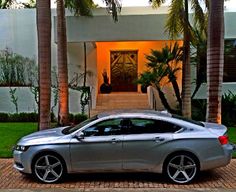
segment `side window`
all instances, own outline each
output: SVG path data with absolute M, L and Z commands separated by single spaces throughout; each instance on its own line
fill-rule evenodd
M 182 128 L 174 124 L 168 122 L 156 120 L 151 119 L 147 119 L 135 118 L 133 119 L 129 119 L 125 120 L 128 122 L 128 120 L 131 122 L 127 123 L 129 126 L 122 127 L 123 130 L 125 134 L 139 134 L 164 133 L 173 133 L 181 129 Z
M 155 133 L 156 131 L 155 121 L 150 119 L 133 118 L 131 119 L 126 119 L 126 126 L 122 126 L 123 132 L 126 134 L 140 134 L 151 133 Z
M 158 132 L 161 133 L 174 133 L 179 130 L 181 129 L 181 127 L 175 124 L 169 122 L 163 121 L 159 120 L 161 121 L 156 121 L 156 124 L 158 128 Z
M 121 119 L 113 119 L 109 120 L 106 120 L 98 123 L 90 127 L 85 129 L 83 132 L 84 132 L 85 137 L 94 136 L 98 136 L 115 135 L 120 135 L 121 133 L 121 129 L 120 125 Z

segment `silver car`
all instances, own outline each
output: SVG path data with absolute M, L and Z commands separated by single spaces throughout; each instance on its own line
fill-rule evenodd
M 230 163 L 232 151 L 232 146 L 228 143 L 227 130 L 225 126 L 211 123 L 198 122 L 184 119 L 166 112 L 144 111 L 113 111 L 98 115 L 74 127 L 67 127 L 51 129 L 37 132 L 24 137 L 19 141 L 14 150 L 14 167 L 22 173 L 32 174 L 40 181 L 46 183 L 51 183 L 60 181 L 66 173 L 93 172 L 128 172 L 133 171 L 164 173 L 173 183 L 189 183 L 196 177 L 199 171 L 225 166 Z

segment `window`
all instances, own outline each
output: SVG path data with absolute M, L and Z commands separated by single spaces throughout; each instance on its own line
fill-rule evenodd
M 225 40 L 225 47 L 224 64 L 224 76 L 223 78 L 224 82 L 236 82 L 236 40 L 234 39 L 230 40 Z
M 150 119 L 146 119 L 136 118 L 134 119 L 126 119 L 126 121 L 127 125 L 125 126 L 123 125 L 122 127 L 125 135 L 126 134 L 140 134 L 157 133 L 173 133 L 181 129 L 182 128 L 174 124 L 164 121 Z
M 226 41 L 225 39 L 224 56 L 224 67 L 223 82 L 236 82 L 236 39 L 227 39 Z M 200 58 L 200 62 L 197 65 L 197 80 L 200 81 L 206 82 L 207 80 L 207 53 Z
M 121 127 L 120 125 L 121 119 L 113 119 L 111 120 L 106 120 L 98 123 L 90 127 L 85 129 L 83 132 L 85 137 L 94 136 L 98 136 L 115 135 L 120 135 L 121 133 Z

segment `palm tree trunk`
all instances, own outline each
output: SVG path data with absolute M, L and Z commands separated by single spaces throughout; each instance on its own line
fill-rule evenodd
M 67 57 L 67 47 L 66 30 L 65 11 L 64 0 L 57 0 L 57 39 L 58 67 L 59 90 L 59 124 L 62 125 L 67 125 L 69 122 L 68 115 L 69 117 L 68 100 L 68 78 Z
M 210 3 L 209 15 L 208 26 L 208 35 L 207 58 L 207 113 L 206 117 L 207 121 L 221 123 L 221 106 L 222 86 L 223 78 L 224 56 L 224 0 L 211 0 Z
M 174 81 L 171 81 L 171 83 L 173 87 L 175 94 L 176 97 L 179 104 L 180 110 L 181 113 L 182 111 L 182 100 L 180 94 L 179 88 L 178 84 L 176 80 L 172 80 Z
M 38 45 L 38 54 L 39 76 L 39 128 L 40 130 L 49 128 L 50 126 L 50 112 L 51 90 L 51 18 L 50 1 L 46 0 L 37 0 L 37 23 Z
M 184 40 L 183 61 L 182 80 L 182 115 L 185 117 L 191 118 L 191 77 L 190 58 L 190 34 L 188 25 L 185 25 L 184 28 Z M 188 0 L 185 0 L 185 18 L 187 24 L 188 22 Z

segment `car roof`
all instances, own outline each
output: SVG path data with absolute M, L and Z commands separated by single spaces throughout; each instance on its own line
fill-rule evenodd
M 132 109 L 129 109 L 125 110 L 116 110 L 106 111 L 101 113 L 97 115 L 98 118 L 102 118 L 110 116 L 117 116 L 115 115 L 120 116 L 130 115 L 145 116 L 149 115 L 152 116 L 157 116 L 168 117 L 172 117 L 172 115 L 166 111 L 162 111 L 146 110 L 142 110 L 138 109 L 138 110 L 133 109 L 131 110 Z

